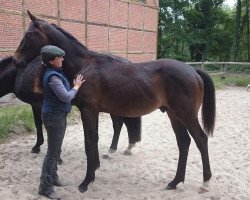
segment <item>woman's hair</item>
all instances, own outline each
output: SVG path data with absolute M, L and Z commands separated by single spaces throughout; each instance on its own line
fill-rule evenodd
M 43 93 L 43 81 L 42 83 L 44 73 L 45 71 L 45 69 L 47 65 L 43 63 L 38 67 L 38 68 L 35 74 L 34 82 L 34 86 L 33 91 L 36 93 Z

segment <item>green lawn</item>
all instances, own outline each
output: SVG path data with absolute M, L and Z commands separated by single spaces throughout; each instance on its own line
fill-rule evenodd
M 11 133 L 15 133 L 15 127 L 21 127 L 25 129 L 27 133 L 33 132 L 35 130 L 35 126 L 31 107 L 28 105 L 16 105 L 14 106 L 10 106 L 0 107 L 0 141 L 4 141 L 9 135 Z
M 222 79 L 221 75 L 211 75 L 212 78 L 216 89 L 221 89 L 225 87 L 226 86 L 234 86 L 243 87 L 247 87 L 248 84 L 250 84 L 250 74 L 226 74 L 222 76 L 225 77 L 223 78 Z

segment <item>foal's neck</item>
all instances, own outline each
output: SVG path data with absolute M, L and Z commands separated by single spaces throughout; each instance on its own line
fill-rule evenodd
M 73 80 L 79 72 L 84 64 L 85 60 L 89 58 L 90 56 L 90 51 L 79 43 L 79 44 L 75 41 L 73 41 L 65 36 L 64 35 L 63 40 L 62 40 L 58 42 L 53 42 L 54 44 L 55 45 L 65 50 L 66 53 L 64 57 L 63 66 L 64 71 L 66 75 L 70 82 L 74 81 Z

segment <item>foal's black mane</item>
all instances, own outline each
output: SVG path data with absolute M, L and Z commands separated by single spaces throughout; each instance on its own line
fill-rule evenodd
M 13 62 L 13 57 L 11 56 L 9 56 L 0 60 L 0 67 L 6 66 Z
M 66 31 L 62 28 L 57 25 L 52 23 L 51 25 L 55 28 L 60 32 L 66 36 L 78 45 L 80 45 L 83 49 L 84 47 L 84 50 L 90 51 L 86 48 L 88 47 L 86 47 L 76 39 L 73 35 Z
M 55 28 L 60 32 L 70 39 L 72 40 L 73 44 L 81 47 L 85 49 L 84 50 L 89 52 L 90 53 L 95 56 L 98 56 L 105 57 L 111 60 L 112 63 L 116 62 L 114 61 L 123 62 L 128 62 L 127 60 L 121 57 L 118 57 L 111 54 L 102 54 L 97 52 L 91 51 L 85 46 L 76 39 L 73 35 L 66 31 L 62 28 L 57 25 L 52 23 L 51 25 Z

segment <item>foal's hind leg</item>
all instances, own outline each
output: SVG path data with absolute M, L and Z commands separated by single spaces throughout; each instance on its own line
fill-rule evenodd
M 126 155 L 132 155 L 132 151 L 131 151 L 134 146 L 135 148 L 136 142 L 142 141 L 141 140 L 141 117 L 135 117 L 127 118 L 129 117 L 124 117 L 124 122 L 127 128 L 128 134 L 129 144 L 127 148 L 124 152 L 123 154 Z
M 109 151 L 109 153 L 114 153 L 117 149 L 118 142 L 122 126 L 123 126 L 123 117 L 121 117 L 110 114 L 113 124 L 113 128 L 114 132 L 111 145 Z
M 198 119 L 194 119 L 188 126 L 187 124 L 188 130 L 193 138 L 201 154 L 203 166 L 203 181 L 204 181 L 202 190 L 207 190 L 208 184 L 209 181 L 212 175 L 211 172 L 209 159 L 208 148 L 208 138 L 207 136 L 202 129 L 199 123 Z
M 171 124 L 175 133 L 179 150 L 179 158 L 177 170 L 175 178 L 170 182 L 166 188 L 168 190 L 176 189 L 176 187 L 180 182 L 184 182 L 187 159 L 189 148 L 191 141 L 190 137 L 187 131 L 187 130 L 181 122 L 168 112 L 169 117 L 171 121 Z

